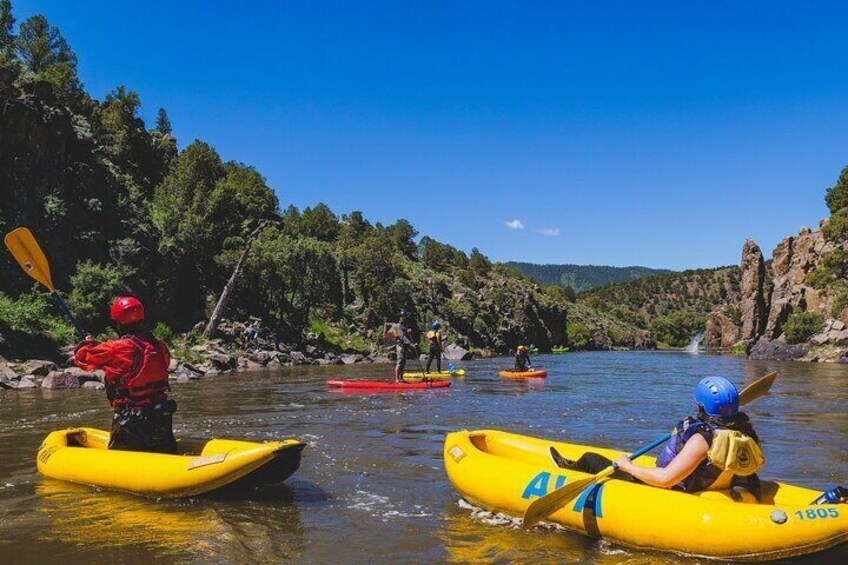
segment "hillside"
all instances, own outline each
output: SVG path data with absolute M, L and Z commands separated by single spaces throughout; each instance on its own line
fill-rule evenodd
M 196 343 L 227 281 L 236 270 L 236 283 L 223 312 L 231 335 L 247 319 L 259 320 L 268 345 L 307 344 L 336 352 L 375 353 L 383 349 L 383 327 L 401 308 L 409 310 L 420 329 L 438 318 L 447 326 L 449 342 L 488 353 L 507 353 L 521 343 L 531 343 L 544 350 L 569 343 L 568 335 L 593 334 L 580 347 L 647 346 L 650 342 L 641 330 L 579 305 L 580 327 L 569 328 L 568 314 L 574 294 L 555 288 L 545 288 L 510 269 L 492 263 L 476 248 L 470 254 L 420 234 L 403 218 L 390 225 L 369 222 L 360 211 L 339 215 L 322 204 L 302 209 L 281 207 L 277 194 L 256 168 L 221 157 L 213 146 L 197 139 L 180 150 L 165 109 L 161 109 L 152 128 L 141 118 L 141 97 L 126 86 L 117 86 L 100 101 L 89 96 L 76 73 L 77 58 L 59 30 L 39 15 L 21 23 L 28 31 L 25 39 L 0 30 L 15 47 L 0 54 L 0 233 L 25 225 L 34 232 L 51 261 L 53 280 L 86 330 L 100 337 L 114 335 L 106 310 L 115 295 L 132 294 L 141 298 L 157 334 Z M 41 288 L 34 287 L 5 250 L 0 255 L 0 354 L 10 356 L 48 355 L 74 340 L 73 331 Z
M 654 275 L 669 273 L 672 271 L 636 266 L 626 267 L 562 264 L 539 264 L 519 262 L 506 262 L 506 266 L 518 269 L 525 276 L 543 285 L 569 286 L 577 292 L 581 292 L 612 284 L 631 281 Z
M 694 334 L 703 332 L 708 314 L 718 308 L 734 304 L 738 301 L 740 292 L 740 269 L 736 267 L 723 267 L 712 269 L 700 269 L 654 276 L 594 289 L 577 295 L 579 303 L 644 329 L 650 329 L 653 336 L 659 341 L 667 345 L 679 347 L 686 345 Z M 728 310 L 728 316 L 737 317 L 735 312 Z

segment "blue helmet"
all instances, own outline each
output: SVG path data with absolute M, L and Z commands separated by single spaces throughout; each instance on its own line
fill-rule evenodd
M 438 321 L 434 321 L 431 325 L 432 330 L 436 330 L 440 329 L 441 325 Z
M 725 418 L 730 418 L 738 414 L 739 402 L 739 395 L 735 386 L 729 381 L 722 377 L 708 377 L 701 380 L 695 388 L 694 397 L 696 404 L 702 408 L 706 414 L 714 417 Z

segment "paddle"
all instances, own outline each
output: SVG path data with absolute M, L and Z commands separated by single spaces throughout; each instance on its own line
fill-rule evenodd
M 549 516 L 578 495 L 591 485 L 607 477 L 619 468 L 614 464 L 591 477 L 568 484 L 531 502 L 525 511 L 522 523 L 522 528 L 529 529 Z M 777 376 L 777 372 L 772 372 L 757 380 L 739 393 L 739 404 L 744 405 L 764 395 L 768 392 Z M 669 433 L 629 455 L 629 459 L 634 460 L 667 441 L 671 437 Z
M 19 227 L 6 235 L 4 241 L 6 246 L 23 269 L 25 273 L 46 287 L 56 300 L 63 313 L 74 326 L 80 338 L 84 339 L 86 334 L 70 312 L 66 304 L 54 287 L 51 276 L 49 264 L 44 253 L 29 229 L 24 227 Z

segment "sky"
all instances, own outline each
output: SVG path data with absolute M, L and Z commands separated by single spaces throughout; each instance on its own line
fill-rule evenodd
M 312 206 L 323 201 L 339 214 L 361 209 L 370 220 L 388 223 L 404 217 L 425 234 L 467 251 L 476 246 L 492 259 L 681 269 L 738 264 L 744 238 L 754 238 L 768 256 L 779 241 L 828 215 L 822 196 L 848 162 L 848 47 L 845 37 L 848 2 L 521 2 L 473 1 L 301 2 L 147 1 L 143 2 L 12 0 L 18 21 L 39 12 L 60 28 L 79 58 L 79 77 L 96 99 L 122 83 L 140 94 L 150 128 L 159 107 L 167 108 L 181 147 L 198 138 L 213 144 L 223 157 L 256 166 L 277 193 L 282 205 Z

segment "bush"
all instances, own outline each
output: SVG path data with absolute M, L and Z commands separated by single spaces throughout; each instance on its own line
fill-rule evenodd
M 844 167 L 835 185 L 829 188 L 826 193 L 826 202 L 832 213 L 848 208 L 848 167 Z
M 843 290 L 837 294 L 834 300 L 833 304 L 831 308 L 831 313 L 834 318 L 839 318 L 843 310 L 848 307 L 848 290 Z
M 657 317 L 651 323 L 651 330 L 658 341 L 673 347 L 685 347 L 693 336 L 704 330 L 705 324 L 705 318 L 688 311 L 678 311 L 671 314 Z
M 173 343 L 176 338 L 176 333 L 166 324 L 162 322 L 158 322 L 155 326 L 152 331 L 153 335 L 167 343 Z
M 45 334 L 54 341 L 60 344 L 72 343 L 75 338 L 74 330 L 70 323 L 53 313 L 58 311 L 58 307 L 50 304 L 51 297 L 34 289 L 33 291 L 21 295 L 16 299 L 12 299 L 4 294 L 0 293 L 0 323 L 13 332 L 23 335 L 30 335 Z
M 580 350 L 587 349 L 592 341 L 590 330 L 585 325 L 578 323 L 569 323 L 566 329 L 568 344 L 572 350 Z
M 815 312 L 801 311 L 797 311 L 790 314 L 783 328 L 787 343 L 793 344 L 803 342 L 823 329 L 825 321 L 824 316 Z
M 117 266 L 109 264 L 103 265 L 87 261 L 78 264 L 75 274 L 71 278 L 71 284 L 73 288 L 69 298 L 69 306 L 77 319 L 87 331 L 100 332 L 109 324 L 108 313 L 109 307 L 114 298 L 126 289 L 125 281 L 128 276 L 127 270 Z

